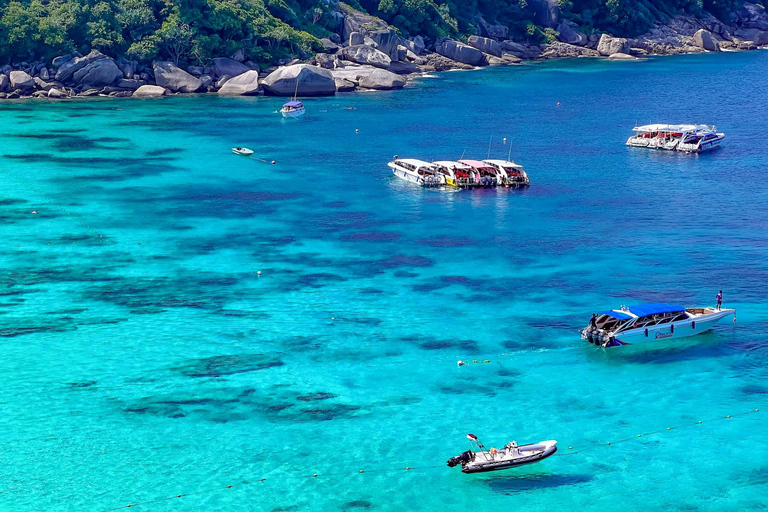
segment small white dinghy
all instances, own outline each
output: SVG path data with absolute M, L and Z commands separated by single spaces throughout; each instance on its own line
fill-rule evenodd
M 252 156 L 254 153 L 254 151 L 248 148 L 242 147 L 233 147 L 235 148 L 231 148 L 232 152 L 237 155 L 246 156 Z
M 554 454 L 557 450 L 557 440 L 542 441 L 538 443 L 518 446 L 516 441 L 509 442 L 503 449 L 498 450 L 494 447 L 487 451 L 475 435 L 468 433 L 467 437 L 473 445 L 476 450 L 471 449 L 447 461 L 447 466 L 452 467 L 461 464 L 463 473 L 471 473 L 495 471 L 507 469 L 522 465 L 538 462 Z

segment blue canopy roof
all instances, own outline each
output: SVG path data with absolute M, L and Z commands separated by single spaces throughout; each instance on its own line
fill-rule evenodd
M 620 320 L 625 320 L 630 319 L 633 317 L 625 313 L 618 311 L 604 311 L 600 313 L 606 315 L 607 315 Z
M 291 107 L 301 107 L 302 105 L 303 104 L 299 101 L 292 101 L 285 103 L 284 106 Z
M 679 305 L 663 303 L 648 303 L 628 307 L 629 311 L 639 317 L 655 314 L 671 313 L 676 312 L 681 312 L 685 311 L 685 307 Z
M 634 315 L 638 317 L 642 317 L 655 314 L 660 314 L 686 311 L 684 307 L 679 305 L 662 303 L 648 303 L 638 305 L 630 306 L 627 310 Z M 622 311 L 604 311 L 600 313 L 621 320 L 626 320 L 632 318 L 632 316 Z

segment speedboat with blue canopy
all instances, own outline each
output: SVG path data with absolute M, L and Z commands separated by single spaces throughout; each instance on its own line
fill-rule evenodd
M 284 117 L 288 117 L 295 118 L 305 114 L 305 108 L 302 102 L 295 99 L 284 104 L 280 112 Z
M 600 312 L 595 321 L 581 331 L 581 338 L 603 348 L 693 336 L 709 330 L 724 317 L 733 316 L 735 321 L 736 309 L 717 309 L 713 307 L 699 308 L 686 308 L 680 305 L 664 303 L 648 303 Z

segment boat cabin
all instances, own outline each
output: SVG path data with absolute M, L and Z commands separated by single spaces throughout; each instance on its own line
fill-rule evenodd
M 614 332 L 632 329 L 640 329 L 689 319 L 691 316 L 685 308 L 679 305 L 659 303 L 651 303 L 627 307 L 619 310 L 603 311 L 597 319 L 597 328 L 604 330 Z
M 436 161 L 431 164 L 436 168 L 438 173 L 444 176 L 448 185 L 463 187 L 473 186 L 477 184 L 475 177 L 476 173 L 471 166 L 455 161 Z
M 283 105 L 283 110 L 287 112 L 290 111 L 303 109 L 304 107 L 302 102 L 295 100 L 288 102 Z
M 511 161 L 497 160 L 484 160 L 483 162 L 494 168 L 504 176 L 509 183 L 517 183 L 528 182 L 527 174 L 524 171 L 522 166 Z
M 480 185 L 495 185 L 499 183 L 502 177 L 501 172 L 487 163 L 476 160 L 463 159 L 458 161 L 458 162 L 469 166 L 479 173 L 480 180 Z

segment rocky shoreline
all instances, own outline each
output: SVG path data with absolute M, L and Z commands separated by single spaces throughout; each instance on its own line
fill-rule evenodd
M 508 28 L 501 25 L 491 25 L 479 19 L 480 34 L 471 36 L 464 42 L 447 39 L 427 41 L 420 36 L 406 39 L 380 19 L 354 10 L 338 11 L 339 25 L 337 32 L 322 41 L 325 50 L 308 59 L 287 61 L 262 71 L 257 63 L 246 60 L 242 53 L 214 59 L 205 66 L 182 66 L 166 61 L 156 61 L 150 64 L 112 58 L 95 50 L 86 55 L 70 54 L 54 58 L 51 62 L 22 62 L 0 67 L 0 99 L 33 98 L 63 99 L 98 96 L 148 98 L 179 94 L 212 93 L 227 96 L 270 95 L 291 97 L 298 88 L 298 96 L 324 96 L 359 90 L 390 90 L 403 88 L 409 79 L 429 72 L 520 64 L 524 61 L 588 57 L 627 61 L 654 55 L 668 55 L 726 51 L 752 50 L 768 45 L 768 15 L 762 6 L 746 2 L 727 25 L 710 15 L 695 18 L 679 16 L 637 38 L 620 38 L 605 34 L 585 34 L 573 23 L 563 19 L 557 26 L 558 40 L 541 47 L 507 40 Z

